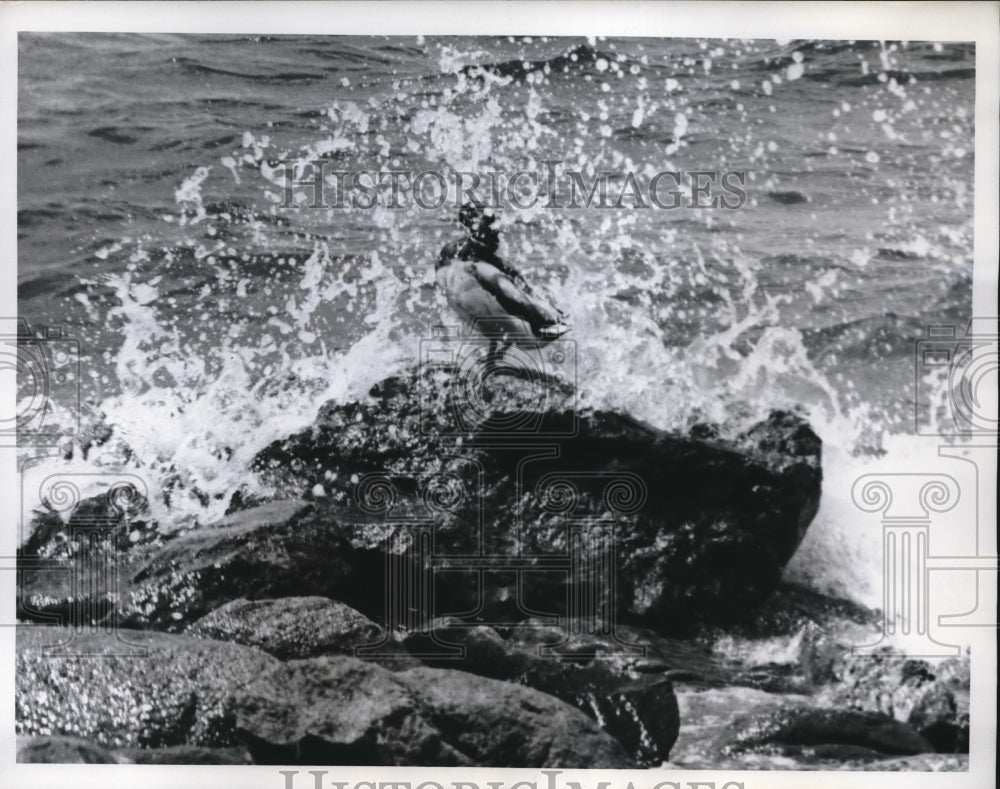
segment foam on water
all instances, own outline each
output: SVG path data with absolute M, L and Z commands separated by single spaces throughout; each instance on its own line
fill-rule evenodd
M 175 190 L 176 214 L 164 216 L 158 237 L 124 238 L 101 249 L 106 258 L 131 261 L 99 284 L 114 291 L 114 306 L 101 317 L 119 330 L 123 342 L 114 357 L 114 393 L 94 405 L 114 434 L 101 450 L 77 448 L 69 461 L 50 461 L 52 469 L 131 470 L 148 478 L 155 518 L 167 529 L 210 524 L 222 517 L 235 490 L 268 494 L 248 469 L 251 460 L 265 445 L 312 424 L 320 404 L 362 398 L 372 384 L 417 362 L 420 343 L 437 323 L 458 323 L 433 287 L 436 251 L 456 232 L 452 209 L 310 209 L 315 194 L 301 183 L 293 189 L 293 209 L 281 207 L 287 182 L 280 159 L 291 160 L 300 179 L 317 160 L 335 159 L 338 169 L 439 169 L 449 178 L 449 207 L 456 201 L 452 172 L 541 170 L 547 157 L 581 164 L 587 172 L 632 168 L 637 152 L 612 136 L 613 127 L 644 128 L 656 119 L 672 133 L 657 142 L 658 167 L 697 142 L 696 114 L 677 79 L 649 69 L 648 79 L 671 89 L 616 109 L 599 97 L 597 117 L 543 87 L 546 77 L 539 70 L 521 85 L 495 71 L 462 67 L 480 62 L 484 54 L 442 45 L 435 83 L 398 115 L 392 102 L 410 100 L 401 85 L 386 102 L 332 100 L 319 124 L 295 149 L 281 148 L 263 128 L 246 129 L 237 148 L 198 164 Z M 882 552 L 878 527 L 861 515 L 849 496 L 855 478 L 875 470 L 927 469 L 932 442 L 908 435 L 887 435 L 883 419 L 863 398 L 851 398 L 809 359 L 801 331 L 787 321 L 789 296 L 764 287 L 758 257 L 740 247 L 739 234 L 686 238 L 683 225 L 638 211 L 578 212 L 539 208 L 501 213 L 502 252 L 567 311 L 578 353 L 579 401 L 583 407 L 620 409 L 661 428 L 685 430 L 699 420 L 719 423 L 734 434 L 780 407 L 802 412 L 825 442 L 823 505 L 787 577 L 879 607 Z M 205 209 L 212 201 L 205 193 L 214 167 L 263 209 L 251 222 Z M 801 54 L 763 83 L 768 98 L 803 82 Z M 598 65 L 597 81 L 647 77 L 646 64 L 640 59 Z M 834 274 L 808 284 L 813 304 L 820 309 L 837 297 L 841 277 Z M 182 295 L 164 291 L 163 271 L 157 266 L 183 270 L 201 285 Z M 732 142 L 748 160 L 777 154 L 750 130 Z M 904 251 L 947 258 L 949 252 L 921 235 L 899 243 Z M 721 50 L 691 61 L 707 74 L 717 71 Z M 741 91 L 736 71 L 718 76 L 723 90 Z M 856 269 L 869 265 L 875 251 L 855 249 Z M 703 214 L 684 220 L 705 229 L 719 220 Z M 884 456 L 858 450 L 880 436 Z M 268 270 L 253 269 L 263 254 L 273 261 Z M 383 206 L 389 202 L 388 185 L 378 187 Z M 99 311 L 96 300 L 83 295 L 88 310 Z

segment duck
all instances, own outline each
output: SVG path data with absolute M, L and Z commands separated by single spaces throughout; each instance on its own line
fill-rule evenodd
M 497 255 L 501 236 L 495 227 L 496 217 L 477 203 L 467 203 L 460 208 L 458 218 L 465 231 L 463 236 L 450 242 L 443 247 L 436 264 L 436 281 L 452 308 L 464 322 L 489 341 L 489 349 L 485 358 L 487 368 L 494 369 L 510 346 L 537 349 L 569 332 L 564 313 L 535 291 L 521 273 Z

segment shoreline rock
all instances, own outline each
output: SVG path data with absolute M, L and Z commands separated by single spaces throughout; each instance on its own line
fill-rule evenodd
M 530 621 L 509 629 L 505 638 L 489 626 L 466 624 L 454 618 L 438 621 L 425 633 L 409 634 L 403 643 L 430 666 L 458 669 L 482 676 L 521 684 L 565 701 L 588 715 L 619 742 L 634 762 L 643 768 L 657 766 L 668 760 L 671 748 L 677 737 L 680 724 L 676 698 L 664 663 L 643 658 L 644 646 L 633 649 L 632 654 L 614 658 L 612 650 L 622 648 L 612 637 L 585 637 L 565 642 L 566 631 L 558 628 L 540 628 Z M 460 648 L 465 654 L 446 655 L 442 653 L 452 646 Z M 570 623 L 567 630 L 580 630 Z
M 289 597 L 251 601 L 241 598 L 227 603 L 188 626 L 185 634 L 236 643 L 257 648 L 282 660 L 303 659 L 325 655 L 357 656 L 357 651 L 377 647 L 386 654 L 376 661 L 389 668 L 404 669 L 422 665 L 419 660 L 408 656 L 403 647 L 382 627 L 347 605 L 324 597 Z
M 571 388 L 502 375 L 479 414 L 455 412 L 456 381 L 442 384 L 440 369 L 427 378 L 411 375 L 382 381 L 361 403 L 324 405 L 313 428 L 261 451 L 256 464 L 289 498 L 262 503 L 243 496 L 221 523 L 165 535 L 141 508 L 117 514 L 99 497 L 81 502 L 67 524 L 52 514 L 42 516 L 18 557 L 24 583 L 17 616 L 25 621 L 90 623 L 92 630 L 71 640 L 61 628 L 28 628 L 18 635 L 18 731 L 25 760 L 112 760 L 139 763 L 352 763 L 591 767 L 655 766 L 668 760 L 678 741 L 732 767 L 769 754 L 801 764 L 921 763 L 928 749 L 953 752 L 967 748 L 968 657 L 933 672 L 919 661 L 851 663 L 844 646 L 878 619 L 870 610 L 780 582 L 782 572 L 819 506 L 821 443 L 802 418 L 779 412 L 731 440 L 703 425 L 684 435 L 663 433 L 617 412 L 575 410 Z M 685 731 L 677 709 L 696 709 L 691 693 L 719 690 L 713 724 L 700 733 Z M 97 583 L 108 566 L 117 569 L 119 584 L 107 589 Z M 42 657 L 45 644 L 66 640 L 63 657 Z M 351 656 L 364 645 L 379 645 L 364 662 Z M 132 648 L 143 648 L 155 661 L 129 658 Z M 677 757 L 696 765 L 692 749 Z
M 504 377 L 499 392 L 479 412 L 459 396 L 460 383 L 446 371 L 431 370 L 385 380 L 362 402 L 324 405 L 313 427 L 260 451 L 254 467 L 278 488 L 307 497 L 321 489 L 312 517 L 343 521 L 344 508 L 381 516 L 393 540 L 424 539 L 405 523 L 432 523 L 434 551 L 446 565 L 437 575 L 437 595 L 452 607 L 428 612 L 427 619 L 477 607 L 490 620 L 516 622 L 536 610 L 564 614 L 567 593 L 594 600 L 663 632 L 683 632 L 699 621 L 734 622 L 774 589 L 818 508 L 822 477 L 820 440 L 800 417 L 780 411 L 733 440 L 723 440 L 704 427 L 687 436 L 659 431 L 624 414 L 607 411 L 576 411 L 566 391 L 553 385 Z M 457 556 L 517 557 L 516 564 L 463 567 Z M 580 572 L 572 578 L 551 564 L 578 554 Z M 614 579 L 594 565 L 613 561 Z M 570 526 L 601 522 L 608 528 Z
M 246 688 L 236 703 L 236 725 L 257 764 L 350 764 L 505 767 L 622 768 L 632 765 L 619 744 L 582 713 L 554 698 L 524 687 L 447 669 L 416 668 L 397 673 L 348 657 L 327 656 L 282 664 Z
M 227 747 L 237 744 L 231 711 L 226 699 L 232 689 L 244 687 L 280 661 L 260 651 L 233 644 L 159 632 L 124 630 L 75 634 L 72 629 L 33 627 L 18 630 L 15 678 L 15 719 L 17 735 L 45 736 L 60 735 L 80 737 L 106 748 L 155 748 L 179 745 Z

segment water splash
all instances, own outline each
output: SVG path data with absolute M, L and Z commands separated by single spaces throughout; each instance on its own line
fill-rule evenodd
M 727 42 L 660 62 L 641 54 L 612 53 L 597 39 L 569 53 L 555 43 L 525 71 L 523 58 L 496 65 L 477 47 L 439 44 L 436 74 L 393 78 L 382 93 L 331 97 L 310 127 L 287 136 L 266 125 L 245 130 L 233 149 L 209 155 L 182 179 L 174 195 L 176 207 L 147 237 L 110 240 L 96 253 L 121 271 L 89 287 L 87 304 L 121 339 L 112 356 L 113 377 L 93 405 L 114 434 L 103 450 L 75 448 L 70 463 L 77 467 L 132 469 L 147 475 L 154 497 L 154 515 L 167 529 L 209 524 L 223 516 L 235 491 L 272 495 L 249 471 L 250 460 L 266 444 L 310 425 L 324 401 L 358 399 L 378 380 L 417 363 L 420 343 L 438 323 L 458 323 L 434 288 L 433 263 L 440 247 L 457 231 L 454 214 L 456 172 L 541 170 L 553 158 L 586 172 L 684 168 L 710 158 L 712 165 L 751 163 L 761 174 L 752 200 L 782 187 L 785 116 L 760 131 L 751 121 L 802 85 L 809 67 L 798 50 L 768 50 L 764 77 L 756 71 L 763 54 L 745 42 Z M 776 408 L 801 409 L 824 440 L 827 466 L 823 508 L 789 574 L 819 587 L 872 601 L 880 571 L 870 532 L 860 528 L 848 494 L 854 479 L 871 468 L 892 468 L 909 448 L 886 432 L 886 416 L 817 363 L 805 343 L 803 306 L 770 280 L 766 253 L 741 241 L 752 218 L 630 210 L 536 209 L 501 213 L 502 253 L 565 308 L 579 354 L 579 401 L 583 407 L 620 409 L 661 428 L 682 430 L 705 420 L 737 433 Z M 809 307 L 827 320 L 851 288 L 867 284 L 849 277 L 895 258 L 930 257 L 935 266 L 954 268 L 955 249 L 971 249 L 970 234 L 961 227 L 930 228 L 914 236 L 918 208 L 902 199 L 887 207 L 887 236 L 848 244 L 843 266 L 806 279 Z M 448 200 L 442 209 L 388 209 L 391 185 L 378 184 L 379 208 L 313 208 L 315 187 L 297 183 L 286 205 L 287 166 L 301 179 L 320 161 L 340 170 L 439 170 L 448 182 Z M 917 90 L 885 81 L 851 104 L 838 103 L 831 133 L 839 134 L 832 168 L 863 167 L 865 151 L 892 143 L 879 124 L 890 122 L 898 135 L 925 105 Z M 702 91 L 734 119 L 732 133 L 716 141 L 716 123 L 694 96 L 694 74 L 711 85 Z M 866 126 L 851 141 L 844 125 L 864 112 L 874 119 Z M 860 180 L 861 197 L 886 200 L 868 180 Z M 943 184 L 961 201 L 960 177 L 944 176 Z M 814 250 L 794 248 L 803 269 Z M 603 90 L 619 81 L 635 91 Z

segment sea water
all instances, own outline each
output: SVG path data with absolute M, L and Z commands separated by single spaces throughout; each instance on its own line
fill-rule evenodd
M 68 439 L 56 450 L 33 449 L 25 435 L 24 523 L 44 502 L 44 480 L 73 473 L 96 493 L 104 476 L 128 471 L 146 480 L 159 529 L 213 528 L 237 489 L 269 495 L 248 467 L 260 448 L 312 423 L 320 404 L 362 398 L 374 382 L 417 363 L 436 326 L 459 323 L 434 285 L 434 264 L 441 246 L 458 234 L 453 187 L 441 208 L 391 207 L 386 184 L 375 207 L 315 207 L 315 189 L 288 183 L 283 162 L 323 164 L 328 170 L 436 172 L 546 172 L 547 161 L 592 178 L 606 170 L 614 193 L 629 172 L 646 181 L 657 172 L 744 173 L 745 200 L 737 209 L 643 208 L 626 199 L 619 208 L 500 208 L 501 253 L 567 313 L 581 408 L 617 408 L 660 428 L 683 430 L 707 420 L 734 434 L 778 408 L 802 412 L 824 441 L 824 485 L 821 509 L 786 573 L 787 578 L 879 608 L 883 601 L 880 515 L 859 510 L 851 491 L 863 473 L 945 471 L 974 491 L 971 464 L 938 457 L 939 438 L 917 435 L 914 404 L 947 401 L 941 377 L 921 369 L 917 347 L 928 325 L 955 325 L 960 336 L 971 315 L 974 49 L 970 43 L 645 39 L 310 37 L 21 34 L 19 44 L 18 145 L 18 290 L 20 314 L 37 334 L 57 324 L 80 343 L 81 404 L 57 398 L 49 420 L 100 424 L 108 439 L 96 447 Z M 962 555 L 976 551 L 971 494 L 931 536 L 932 553 Z M 974 604 L 959 597 L 956 613 Z

